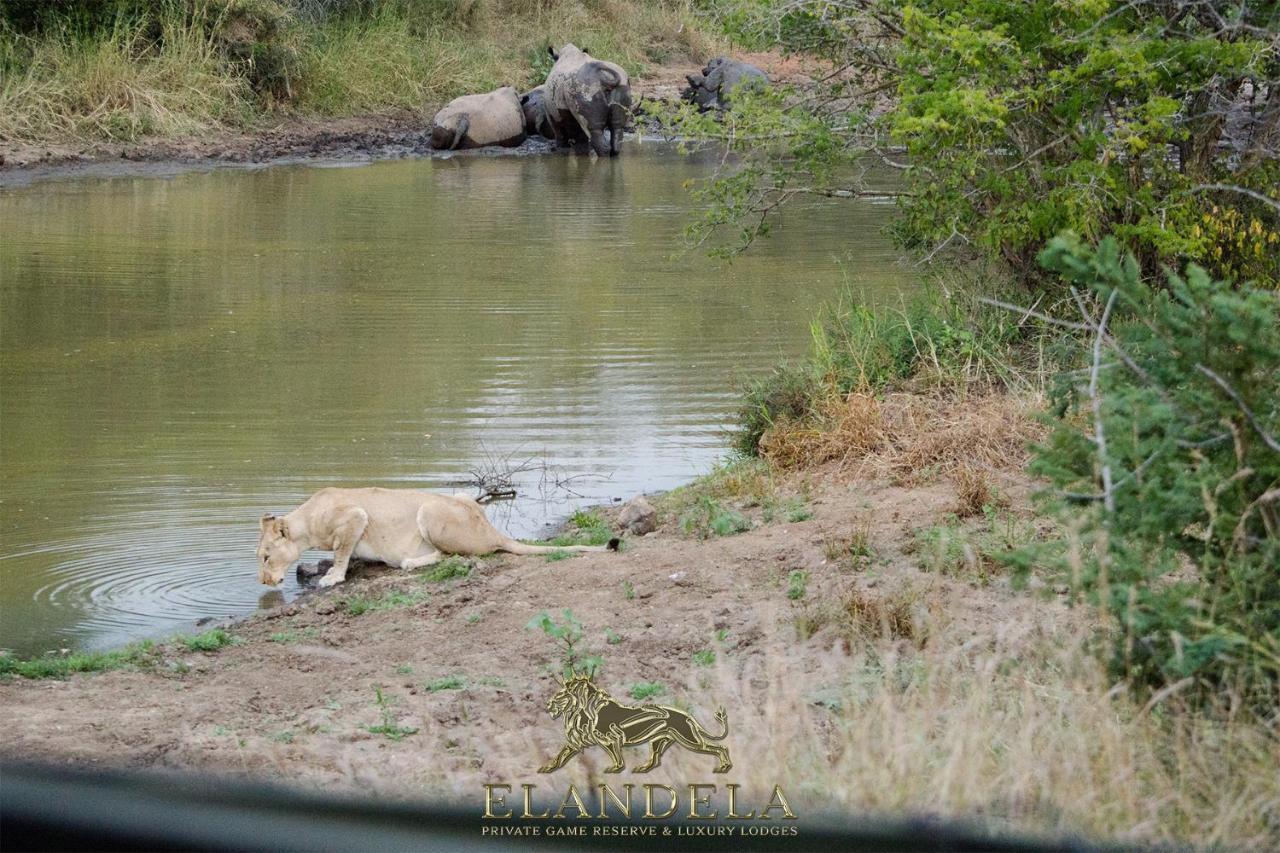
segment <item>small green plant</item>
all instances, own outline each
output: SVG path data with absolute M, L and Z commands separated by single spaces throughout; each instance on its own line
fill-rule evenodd
M 424 685 L 424 689 L 428 692 L 436 692 L 448 690 L 460 690 L 466 688 L 466 683 L 463 677 L 458 675 L 442 676 L 429 682 Z
M 174 640 L 190 651 L 213 652 L 234 644 L 241 642 L 224 629 L 220 628 L 215 628 L 196 635 L 190 636 L 179 635 Z
M 472 625 L 477 624 L 481 621 L 482 615 L 478 613 L 472 613 L 467 616 L 465 620 L 466 624 Z
M 629 687 L 629 694 L 634 700 L 641 701 L 647 700 L 663 694 L 667 692 L 667 688 L 663 684 L 655 682 L 638 682 Z
M 716 652 L 711 649 L 704 649 L 698 651 L 693 654 L 693 662 L 699 666 L 708 667 L 713 665 L 716 659 Z
M 396 673 L 403 675 L 412 674 L 414 670 L 410 664 L 405 663 L 396 667 Z
M 636 592 L 634 586 L 628 581 L 623 581 L 622 585 L 623 595 L 626 600 L 634 600 L 636 597 Z
M 561 669 L 565 678 L 580 675 L 595 676 L 604 661 L 599 656 L 586 653 L 582 647 L 584 632 L 582 624 L 573 614 L 571 610 L 566 609 L 563 613 L 563 621 L 558 621 L 548 615 L 545 611 L 539 614 L 527 625 L 529 629 L 541 630 L 545 635 L 555 641 L 561 648 Z
M 748 531 L 751 526 L 749 519 L 733 509 L 724 506 L 710 497 L 702 497 L 694 508 L 682 516 L 679 523 L 682 530 L 686 535 L 696 536 L 701 539 L 706 539 L 712 536 L 727 536 Z
M 395 591 L 390 591 L 377 598 L 362 596 L 353 596 L 344 600 L 343 604 L 348 614 L 352 616 L 360 616 L 370 612 L 411 606 L 426 600 L 429 596 L 426 592 L 420 591 L 409 592 Z
M 610 645 L 616 645 L 621 643 L 624 638 L 610 628 L 606 627 L 605 632 L 606 642 Z
M 291 730 L 284 730 L 270 735 L 269 739 L 274 742 L 281 743 L 290 744 L 294 742 L 296 738 L 296 733 Z
M 417 576 L 420 581 L 432 583 L 441 583 L 452 580 L 469 577 L 474 567 L 473 560 L 455 555 L 451 555 L 420 572 Z
M 383 693 L 381 686 L 375 686 L 375 704 L 379 710 L 381 719 L 378 724 L 366 728 L 369 732 L 375 734 L 380 734 L 392 741 L 400 741 L 405 737 L 419 731 L 416 727 L 399 725 L 398 721 L 392 707 L 393 700 Z
M 319 630 L 313 627 L 309 627 L 298 630 L 289 630 L 272 633 L 268 638 L 269 642 L 284 644 L 291 644 L 306 639 L 313 639 L 318 636 Z
M 546 562 L 557 562 L 573 558 L 577 556 L 577 552 L 572 552 L 565 550 L 554 550 L 544 554 L 544 558 Z
M 792 570 L 788 576 L 787 597 L 792 600 L 798 600 L 805 597 L 807 589 L 808 572 L 801 570 Z

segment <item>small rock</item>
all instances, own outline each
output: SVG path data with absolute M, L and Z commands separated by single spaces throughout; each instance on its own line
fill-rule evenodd
M 1027 588 L 1030 590 L 1038 590 L 1043 589 L 1046 585 L 1044 580 L 1033 575 L 1027 579 Z
M 687 573 L 683 571 L 679 571 L 674 573 L 669 576 L 670 580 L 678 584 L 686 577 Z
M 336 602 L 332 600 L 326 600 L 317 605 L 315 612 L 319 615 L 329 615 L 334 613 L 337 608 Z
M 618 524 L 633 535 L 642 536 L 655 530 L 657 526 L 657 511 L 644 496 L 638 496 L 625 503 L 618 517 Z
M 1053 587 L 1053 593 L 1060 595 L 1065 595 L 1069 593 L 1070 589 L 1068 585 L 1064 584 L 1058 584 Z

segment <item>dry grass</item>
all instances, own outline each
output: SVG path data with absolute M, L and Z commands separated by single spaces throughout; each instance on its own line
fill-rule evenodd
M 1000 503 L 993 492 L 989 476 L 985 470 L 966 464 L 960 464 L 951 472 L 951 479 L 955 485 L 957 501 L 954 511 L 959 518 L 967 518 L 981 514 L 985 508 Z
M 119 29 L 95 39 L 85 40 L 58 33 L 27 45 L 30 53 L 21 70 L 8 71 L 0 82 L 0 139 L 45 140 L 68 138 L 132 139 L 149 134 L 168 136 L 196 133 L 243 120 L 249 108 L 251 94 L 248 83 L 241 77 L 227 73 L 214 43 L 199 29 L 172 20 L 160 22 L 162 49 L 145 41 L 141 28 Z
M 1003 393 L 962 399 L 948 396 L 897 392 L 878 397 L 860 392 L 823 402 L 817 415 L 802 423 L 782 420 L 765 432 L 760 441 L 760 455 L 785 470 L 835 463 L 839 468 L 865 476 L 885 477 L 904 484 L 925 481 L 941 475 L 953 475 L 976 487 L 973 471 L 1020 471 L 1028 460 L 1027 445 L 1042 436 L 1042 427 L 1032 418 L 1039 405 L 1039 397 L 1025 398 Z
M 927 641 L 930 626 L 943 618 L 944 608 L 930 587 L 905 583 L 883 592 L 856 586 L 840 596 L 834 603 L 824 602 L 812 606 L 798 616 L 795 623 L 798 637 L 807 639 L 829 629 L 853 648 L 878 639 L 889 641 L 906 641 L 921 649 Z
M 56 32 L 33 39 L 0 30 L 0 139 L 39 142 L 184 136 L 226 126 L 246 127 L 280 109 L 322 116 L 340 116 L 394 109 L 422 110 L 457 95 L 506 85 L 527 86 L 540 82 L 547 69 L 546 45 L 575 41 L 637 73 L 658 62 L 703 59 L 724 46 L 704 32 L 686 5 L 648 0 L 612 0 L 587 6 L 576 3 L 511 0 L 468 0 L 440 8 L 439 18 L 429 18 L 421 7 L 374 3 L 370 14 L 317 20 L 286 18 L 287 87 L 271 97 L 254 92 L 245 76 L 245 64 L 230 59 L 216 37 L 222 7 L 216 3 L 197 5 L 192 16 L 175 14 L 87 36 Z

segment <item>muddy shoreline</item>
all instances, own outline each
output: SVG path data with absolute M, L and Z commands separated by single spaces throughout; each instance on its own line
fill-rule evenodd
M 348 163 L 427 156 L 456 156 L 460 152 L 434 152 L 430 145 L 430 119 L 440 105 L 430 103 L 419 110 L 400 109 L 339 118 L 320 118 L 286 115 L 273 117 L 249 128 L 230 128 L 196 136 L 169 138 L 146 138 L 135 141 L 102 141 L 28 142 L 0 139 L 0 189 L 21 186 L 47 179 L 125 175 L 162 176 L 203 168 L 232 167 L 250 168 L 305 162 Z M 687 74 L 698 71 L 698 65 L 678 64 L 654 68 L 643 78 L 633 78 L 633 92 L 639 101 L 677 102 Z M 813 69 L 792 57 L 786 59 L 771 53 L 739 53 L 735 55 L 764 69 L 775 83 L 803 85 L 813 78 Z M 552 153 L 555 149 L 548 140 L 533 139 L 514 149 L 488 148 L 465 153 L 461 156 L 504 156 Z M 653 128 L 640 127 L 641 135 L 648 141 Z

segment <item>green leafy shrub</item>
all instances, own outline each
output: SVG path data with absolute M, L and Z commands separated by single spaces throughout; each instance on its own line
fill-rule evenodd
M 901 215 L 892 230 L 901 244 L 934 258 L 943 251 L 998 260 L 1020 279 L 1048 284 L 1033 259 L 1048 239 L 1068 228 L 1093 240 L 1112 233 L 1134 249 L 1146 274 L 1157 274 L 1161 263 L 1197 261 L 1218 273 L 1275 287 L 1280 283 L 1280 224 L 1275 210 L 1280 174 L 1271 99 L 1250 95 L 1280 86 L 1280 37 L 1274 0 L 1242 0 L 1228 12 L 1188 3 L 1061 2 L 1057 0 L 879 0 L 835 5 L 819 0 L 782 3 L 728 0 L 714 8 L 734 37 L 748 43 L 815 55 L 854 73 L 833 75 L 799 98 L 780 91 L 737 99 L 724 121 L 687 111 L 671 118 L 672 131 L 723 140 L 743 158 L 694 190 L 707 209 L 689 228 L 700 243 L 722 225 L 737 232 L 739 250 L 768 231 L 768 217 L 794 198 L 896 195 Z M 898 165 L 897 178 L 886 177 L 883 160 Z
M 1162 288 L 1143 282 L 1137 261 L 1110 238 L 1094 249 L 1073 238 L 1055 239 L 1041 256 L 1045 266 L 1093 296 L 1092 309 L 1081 299 L 1082 317 L 1093 330 L 1092 367 L 1063 376 L 1059 417 L 1047 442 L 1037 449 L 1031 471 L 1050 480 L 1055 507 L 1081 539 L 1057 559 L 1082 593 L 1114 621 L 1115 631 L 1109 655 L 1116 674 L 1154 688 L 1185 679 L 1204 695 L 1226 689 L 1262 708 L 1280 707 L 1280 377 L 1280 298 L 1272 291 L 1212 279 L 1202 268 L 1191 264 L 1181 276 L 1170 271 Z
M 573 614 L 571 610 L 565 609 L 562 621 L 558 621 L 544 611 L 538 614 L 528 625 L 529 629 L 540 630 L 560 647 L 561 667 L 564 679 L 579 675 L 595 676 L 603 664 L 603 659 L 598 655 L 588 653 L 582 646 L 584 635 L 583 625 Z

